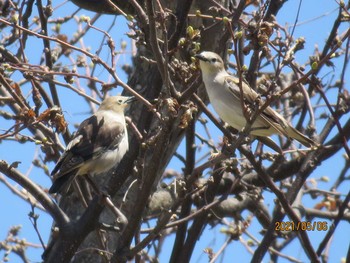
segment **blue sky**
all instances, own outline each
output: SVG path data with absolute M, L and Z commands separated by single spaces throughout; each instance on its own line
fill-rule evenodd
M 311 54 L 314 47 L 318 45 L 321 51 L 333 24 L 334 18 L 337 14 L 337 3 L 333 1 L 324 1 L 311 0 L 302 2 L 299 21 L 294 33 L 295 38 L 304 36 L 306 40 L 305 50 L 297 53 L 296 58 L 298 62 L 306 62 Z M 0 240 L 4 239 L 10 226 L 23 225 L 19 237 L 24 238 L 30 243 L 40 244 L 36 233 L 28 218 L 28 214 L 31 210 L 30 206 L 19 198 L 13 195 L 8 188 L 0 183 L 0 211 L 6 211 L 0 222 Z M 19 159 L 23 162 L 17 168 L 24 174 L 28 173 L 31 179 L 44 187 L 50 187 L 50 180 L 42 171 L 31 164 L 33 157 L 41 154 L 39 146 L 33 143 L 19 144 L 14 141 L 2 141 L 0 149 L 0 159 L 4 159 L 10 163 Z M 67 89 L 60 87 L 58 91 L 66 118 L 70 125 L 70 130 L 74 131 L 73 124 L 79 123 L 89 115 L 89 109 L 83 99 Z M 223 243 L 226 237 L 220 231 L 220 226 L 212 231 L 208 225 L 203 236 L 197 245 L 191 262 L 207 262 L 207 257 L 202 251 L 207 247 L 212 247 L 216 252 Z M 341 257 L 345 256 L 348 249 L 350 228 L 348 223 L 342 222 L 335 233 L 334 241 L 330 246 L 329 262 L 339 262 Z M 327 175 L 330 179 L 330 183 L 319 183 L 317 187 L 328 190 L 338 175 L 343 166 L 344 160 L 342 156 L 343 150 L 333 158 L 325 162 L 312 174 L 312 178 L 319 178 Z M 245 247 L 239 242 L 232 242 L 222 257 L 222 262 L 232 262 L 237 257 L 242 262 L 247 262 L 250 258 Z M 277 17 L 279 24 L 292 26 L 296 18 L 297 11 L 295 1 L 287 1 L 284 7 Z M 125 33 L 129 31 L 125 20 L 117 18 L 114 29 L 110 32 L 119 50 L 121 41 L 127 41 L 128 45 L 127 50 L 130 50 L 130 42 Z M 37 209 L 35 211 L 40 215 L 38 222 L 40 233 L 47 242 L 52 221 L 48 215 Z M 84 45 L 90 46 L 92 54 L 99 48 L 101 33 L 91 30 L 84 39 Z M 306 262 L 308 261 L 299 242 L 294 241 L 283 253 L 287 254 Z M 118 75 L 126 82 L 126 77 L 120 66 L 126 63 L 131 64 L 129 53 L 120 55 L 117 70 Z M 336 75 L 342 69 L 336 63 L 335 68 L 325 68 L 319 76 L 325 76 L 325 82 L 334 74 Z M 30 261 L 38 263 L 41 259 L 42 249 L 28 249 L 28 257 Z M 307 233 L 314 244 L 318 244 L 327 232 L 316 231 Z M 173 236 L 168 241 L 161 256 L 161 262 L 166 262 L 171 252 Z M 67 15 L 66 10 L 76 10 L 72 4 L 66 3 L 63 7 L 56 10 L 53 16 L 62 16 Z M 112 16 L 103 16 L 94 26 L 108 28 L 113 18 Z M 254 219 L 252 225 L 248 230 L 261 241 L 262 237 L 257 233 L 261 230 L 259 225 Z M 99 67 L 95 76 L 104 81 L 110 80 L 108 74 Z M 216 142 L 223 136 L 213 125 L 209 125 L 213 138 Z M 273 210 L 273 195 L 266 192 L 264 196 L 266 204 L 270 204 L 268 209 Z M 27 51 L 30 63 L 35 64 L 40 60 L 36 52 L 31 53 Z M 168 166 L 179 171 L 182 165 L 175 157 Z M 37 49 L 42 49 L 41 42 L 34 38 L 30 45 Z M 62 25 L 62 33 L 72 35 L 71 26 Z M 313 206 L 317 202 L 305 196 L 305 205 Z M 338 190 L 344 193 L 349 192 L 349 185 L 343 184 Z M 9 124 L 0 118 L 0 129 L 7 129 Z M 108 63 L 110 59 L 104 46 L 102 55 Z M 19 262 L 19 259 L 11 253 L 9 262 Z M 92 17 L 93 13 L 81 10 L 77 15 L 86 14 Z M 348 68 L 346 80 L 349 84 L 350 73 Z M 350 25 L 344 23 L 341 30 L 343 31 Z M 208 149 L 204 147 L 198 156 L 202 155 Z M 83 80 L 78 80 L 81 86 L 87 85 Z M 183 152 L 184 145 L 179 146 L 179 152 Z M 121 93 L 121 89 L 116 89 L 113 94 Z M 50 172 L 55 164 L 49 163 Z M 318 110 L 317 114 L 328 110 L 324 109 Z M 9 181 L 12 185 L 16 186 L 15 182 Z M 249 212 L 245 212 L 242 216 L 247 216 Z M 249 239 L 245 234 L 242 239 Z M 1 259 L 4 252 L 0 252 Z M 268 262 L 268 255 L 264 262 Z M 18 73 L 18 79 L 22 78 Z M 286 262 L 282 259 L 278 262 Z M 58 80 L 63 81 L 59 76 Z M 319 126 L 319 130 L 323 127 Z

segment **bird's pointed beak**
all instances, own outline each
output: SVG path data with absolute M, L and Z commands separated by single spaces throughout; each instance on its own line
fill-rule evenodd
M 197 54 L 193 56 L 198 59 L 203 61 L 207 61 L 207 59 L 201 54 Z
M 130 96 L 126 101 L 125 99 L 125 104 L 130 104 L 135 101 L 136 101 L 136 98 L 134 96 Z

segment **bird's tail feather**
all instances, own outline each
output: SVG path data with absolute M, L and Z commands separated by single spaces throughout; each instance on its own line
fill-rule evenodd
M 71 183 L 75 177 L 73 174 L 69 173 L 57 178 L 53 183 L 49 190 L 49 192 L 50 194 L 59 193 L 61 194 L 67 192 L 71 184 Z
M 298 141 L 306 147 L 317 147 L 318 145 L 317 143 L 294 128 L 290 126 L 286 128 L 287 133 L 288 137 L 292 138 Z

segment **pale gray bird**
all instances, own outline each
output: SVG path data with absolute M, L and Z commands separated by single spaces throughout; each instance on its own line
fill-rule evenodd
M 55 179 L 48 193 L 61 193 L 67 190 L 75 176 L 80 175 L 94 175 L 106 172 L 118 164 L 126 153 L 129 147 L 128 142 L 128 138 L 125 120 L 124 111 L 127 105 L 134 100 L 134 97 L 118 96 L 113 96 L 105 99 L 101 104 L 96 113 L 81 123 L 77 131 L 61 156 L 51 174 Z
M 201 68 L 203 81 L 211 104 L 222 120 L 226 122 L 231 126 L 239 131 L 245 127 L 247 122 L 242 110 L 241 98 L 239 84 L 239 79 L 229 74 L 225 69 L 223 61 L 219 55 L 213 52 L 204 51 L 194 56 L 199 59 Z M 257 136 L 264 137 L 274 134 L 278 134 L 295 139 L 305 146 L 310 147 L 318 145 L 314 141 L 304 135 L 294 128 L 278 113 L 269 106 L 255 119 L 251 127 L 250 134 Z M 244 101 L 250 111 L 254 111 L 258 95 L 246 82 L 242 81 L 242 88 Z M 261 100 L 260 107 L 264 104 Z

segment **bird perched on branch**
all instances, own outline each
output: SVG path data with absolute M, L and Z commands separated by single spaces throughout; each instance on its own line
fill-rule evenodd
M 225 69 L 223 61 L 219 55 L 213 52 L 204 51 L 194 56 L 199 60 L 204 84 L 209 97 L 210 102 L 215 110 L 223 121 L 227 122 L 232 127 L 240 131 L 246 126 L 247 120 L 243 112 L 241 100 L 241 93 L 239 85 L 239 79 L 229 74 Z M 255 136 L 264 137 L 274 134 L 279 134 L 296 140 L 307 147 L 317 146 L 317 143 L 304 135 L 294 128 L 278 113 L 268 105 L 257 117 L 251 126 L 250 134 Z M 244 102 L 248 110 L 250 117 L 255 113 L 257 100 L 259 96 L 245 81 L 241 82 L 242 87 Z M 262 107 L 264 103 L 261 100 L 258 107 Z
M 101 104 L 96 113 L 81 123 L 77 131 L 61 156 L 51 174 L 53 177 L 54 181 L 48 193 L 61 193 L 66 192 L 76 175 L 94 175 L 106 172 L 117 165 L 121 160 L 129 148 L 128 139 L 124 113 L 126 106 L 134 100 L 134 97 L 118 96 L 113 96 L 105 99 Z

